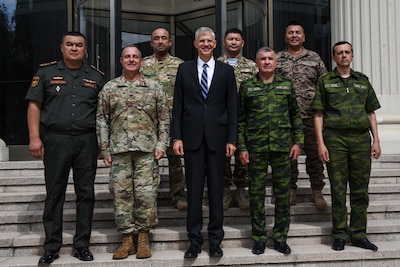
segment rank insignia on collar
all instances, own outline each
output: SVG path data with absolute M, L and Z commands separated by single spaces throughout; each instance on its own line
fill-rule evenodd
M 32 78 L 31 87 L 36 87 L 38 84 L 40 80 L 40 77 L 39 76 L 35 76 Z

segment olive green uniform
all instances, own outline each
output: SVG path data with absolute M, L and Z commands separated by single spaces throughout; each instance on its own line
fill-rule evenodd
M 140 72 L 145 76 L 156 80 L 161 84 L 166 95 L 168 108 L 172 113 L 172 108 L 174 87 L 178 66 L 184 61 L 179 58 L 168 55 L 164 60 L 158 60 L 153 53 L 153 55 L 143 58 Z M 183 173 L 183 169 L 180 156 L 176 155 L 173 151 L 172 142 L 166 152 L 169 164 L 168 163 L 169 171 L 169 179 L 170 195 L 174 203 L 180 200 L 186 200 L 185 187 L 185 178 Z
M 292 84 L 289 80 L 276 74 L 272 83 L 265 84 L 258 75 L 241 84 L 239 93 L 238 128 L 238 147 L 239 153 L 248 151 L 250 159 L 248 168 L 249 172 L 249 188 L 250 208 L 252 227 L 252 237 L 255 241 L 266 242 L 267 234 L 265 223 L 265 192 L 268 163 L 272 168 L 272 179 L 273 191 L 276 198 L 275 211 L 275 223 L 272 236 L 275 241 L 280 242 L 286 241 L 289 229 L 290 219 L 289 189 L 290 183 L 290 160 L 289 153 L 292 147 L 290 137 L 292 130 L 294 134 L 294 140 L 296 144 L 302 145 L 304 140 L 300 112 Z
M 47 195 L 43 215 L 43 220 L 46 236 L 43 248 L 58 251 L 62 245 L 62 227 L 63 207 L 69 174 L 72 166 L 77 209 L 76 214 L 76 232 L 73 239 L 73 243 L 76 248 L 89 246 L 93 211 L 95 198 L 94 193 L 94 182 L 97 165 L 98 149 L 96 135 L 96 116 L 97 96 L 105 81 L 102 73 L 85 64 L 80 69 L 72 71 L 66 67 L 63 61 L 59 61 L 41 65 L 33 79 L 25 99 L 42 103 L 42 107 L 40 119 L 42 137 L 44 148 L 44 158 L 46 190 Z
M 371 149 L 370 123 L 367 114 L 381 107 L 368 78 L 364 74 L 351 70 L 350 78 L 342 79 L 338 71 L 334 70 L 321 77 L 318 81 L 316 94 L 312 109 L 323 112 L 324 116 L 324 129 L 323 136 L 326 147 L 329 151 L 330 162 L 326 163 L 331 187 L 333 234 L 334 238 L 354 241 L 366 237 L 367 209 L 369 202 L 368 189 L 371 167 L 371 161 L 370 157 Z M 350 202 L 351 210 L 349 227 L 347 222 L 346 193 L 347 189 L 347 183 L 349 183 L 350 193 Z

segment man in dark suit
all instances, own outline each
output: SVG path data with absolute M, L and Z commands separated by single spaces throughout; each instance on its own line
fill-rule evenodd
M 198 56 L 197 60 L 188 61 L 180 65 L 177 74 L 174 93 L 172 128 L 173 148 L 176 155 L 184 155 L 188 205 L 187 216 L 187 228 L 190 247 L 185 253 L 185 258 L 196 258 L 201 249 L 203 242 L 203 236 L 201 232 L 203 224 L 202 207 L 205 178 L 207 176 L 207 183 L 209 203 L 209 213 L 208 236 L 210 257 L 220 257 L 224 255 L 220 247 L 224 234 L 223 227 L 223 191 L 225 164 L 225 157 L 231 157 L 236 150 L 237 130 L 237 92 L 233 67 L 213 59 L 213 52 L 216 46 L 215 34 L 209 27 L 201 27 L 196 31 L 194 45 L 198 51 Z

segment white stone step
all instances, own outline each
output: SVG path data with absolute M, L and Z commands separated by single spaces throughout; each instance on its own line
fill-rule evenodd
M 393 241 L 391 242 L 375 242 L 380 249 L 376 252 L 354 247 L 348 244 L 343 251 L 333 251 L 329 244 L 307 245 L 291 245 L 292 253 L 289 255 L 284 255 L 274 250 L 270 247 L 267 247 L 265 253 L 261 255 L 255 255 L 251 253 L 251 246 L 247 247 L 223 248 L 224 256 L 220 258 L 210 258 L 207 250 L 202 250 L 197 259 L 183 259 L 185 249 L 174 250 L 152 251 L 152 258 L 144 259 L 136 259 L 135 255 L 131 255 L 127 259 L 119 260 L 112 260 L 112 253 L 94 253 L 94 261 L 88 262 L 83 262 L 74 257 L 69 254 L 61 254 L 59 258 L 50 265 L 56 267 L 78 266 L 93 267 L 144 267 L 189 266 L 270 266 L 288 267 L 290 266 L 303 267 L 307 266 L 330 267 L 374 267 L 378 266 L 387 267 L 398 267 L 400 263 L 400 241 Z M 0 267 L 36 267 L 40 256 L 22 256 L 20 257 L 4 257 L 0 258 Z

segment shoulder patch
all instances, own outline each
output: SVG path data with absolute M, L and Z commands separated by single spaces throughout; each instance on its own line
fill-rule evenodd
M 32 78 L 31 87 L 35 88 L 33 87 L 35 87 L 39 84 L 40 78 L 39 76 L 35 76 Z
M 43 67 L 44 67 L 52 65 L 57 64 L 57 61 L 53 61 L 51 62 L 43 63 L 38 66 Z
M 92 69 L 96 70 L 98 72 L 104 76 L 105 74 L 105 73 L 98 69 L 93 65 L 90 65 Z

